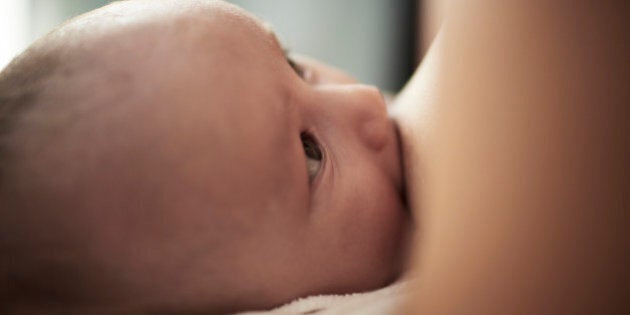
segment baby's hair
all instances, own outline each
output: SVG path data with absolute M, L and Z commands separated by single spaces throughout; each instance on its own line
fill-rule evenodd
M 24 266 L 33 267 L 26 262 L 31 258 L 22 252 L 16 252 L 25 241 L 24 235 L 11 233 L 21 228 L 7 229 L 19 219 L 21 213 L 33 199 L 44 198 L 41 194 L 29 192 L 31 174 L 32 162 L 42 157 L 38 154 L 46 154 L 48 146 L 55 147 L 58 143 L 51 141 L 58 137 L 57 129 L 67 125 L 68 121 L 59 117 L 67 117 L 74 107 L 83 101 L 74 97 L 62 98 L 67 92 L 76 97 L 76 77 L 93 71 L 81 63 L 90 57 L 82 58 L 68 49 L 66 43 L 61 43 L 54 31 L 36 42 L 0 72 L 0 232 L 0 256 L 12 257 L 7 262 L 0 262 L 0 301 L 0 306 L 10 301 L 35 297 L 39 298 L 39 287 L 43 288 L 50 279 L 44 277 L 30 278 L 22 276 L 20 269 Z M 78 94 L 87 94 L 85 90 Z M 30 199 L 25 201 L 23 195 Z M 45 177 L 49 175 L 37 175 Z
M 20 142 L 15 135 L 15 130 L 19 128 L 19 118 L 35 106 L 45 83 L 58 66 L 57 59 L 50 54 L 44 54 L 36 48 L 31 48 L 12 61 L 0 74 L 0 229 L 4 230 L 1 223 L 5 221 L 7 216 L 16 209 L 11 209 L 7 202 L 8 195 L 7 191 L 14 183 L 8 178 L 19 158 L 15 157 L 15 149 Z M 6 304 L 11 293 L 9 287 L 11 285 L 8 267 L 3 262 L 0 266 L 0 282 L 4 283 L 0 288 L 0 304 Z M 10 255 L 6 250 L 8 237 L 2 236 L 0 240 L 0 256 Z
M 19 119 L 27 112 L 35 108 L 39 101 L 43 90 L 55 72 L 59 70 L 61 64 L 58 54 L 48 49 L 43 48 L 36 44 L 14 59 L 0 74 L 0 188 L 5 184 L 6 176 L 13 164 L 12 154 L 14 146 L 20 143 L 14 137 L 14 131 L 20 128 Z

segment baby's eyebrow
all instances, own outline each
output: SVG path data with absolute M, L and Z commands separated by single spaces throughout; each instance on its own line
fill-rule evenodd
M 285 50 L 276 33 L 273 29 L 273 27 L 269 22 L 265 21 L 261 21 L 263 28 L 268 35 L 269 36 L 273 39 L 273 41 L 279 49 L 285 51 Z
M 305 76 L 303 68 L 296 64 L 290 56 L 290 50 L 281 43 L 278 37 L 271 24 L 265 21 L 261 21 L 263 27 L 265 31 L 272 39 L 272 40 L 276 45 L 282 52 L 284 57 L 293 70 L 298 74 L 298 76 L 304 79 Z

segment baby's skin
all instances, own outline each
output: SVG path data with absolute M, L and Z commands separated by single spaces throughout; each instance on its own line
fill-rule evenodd
M 116 3 L 70 21 L 34 45 L 0 74 L 0 120 L 2 124 L 2 177 L 0 183 L 0 250 L 3 257 L 0 280 L 8 284 L 0 293 L 8 313 L 26 311 L 46 313 L 220 313 L 269 308 L 305 295 L 365 291 L 388 285 L 404 271 L 407 242 L 413 226 L 405 204 L 398 135 L 378 89 L 358 83 L 342 72 L 307 58 L 287 58 L 273 33 L 256 18 L 228 3 L 216 1 L 128 1 Z

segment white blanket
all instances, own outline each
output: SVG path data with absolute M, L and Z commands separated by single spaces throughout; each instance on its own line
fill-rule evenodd
M 260 311 L 239 313 L 236 315 L 303 315 L 307 314 L 326 315 L 373 315 L 394 314 L 399 305 L 402 303 L 408 284 L 405 282 L 399 282 L 375 291 L 342 295 L 323 295 L 301 298 L 277 308 L 269 311 Z

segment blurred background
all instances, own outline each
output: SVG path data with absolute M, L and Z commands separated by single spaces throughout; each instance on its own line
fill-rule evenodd
M 311 56 L 343 69 L 364 83 L 372 84 L 388 91 L 398 91 L 413 72 L 424 51 L 422 37 L 420 12 L 427 9 L 426 1 L 410 0 L 272 0 L 232 0 L 232 2 L 259 16 L 271 24 L 285 46 L 292 51 Z M 113 1 L 99 0 L 0 0 L 0 68 L 4 68 L 9 62 L 35 39 L 45 34 L 67 19 L 107 4 Z

